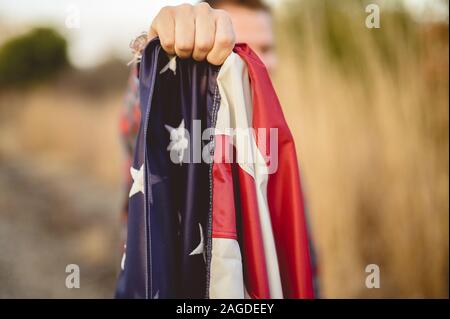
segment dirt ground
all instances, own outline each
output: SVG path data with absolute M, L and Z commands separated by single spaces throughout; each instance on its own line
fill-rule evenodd
M 45 165 L 25 160 L 0 158 L 0 208 L 2 224 L 0 222 L 0 298 L 53 298 L 105 298 L 112 297 L 120 259 L 118 221 L 118 209 L 119 205 L 116 194 L 95 182 L 74 173 L 53 171 L 50 165 Z M 80 289 L 69 289 L 65 287 L 66 265 L 74 263 L 80 266 Z

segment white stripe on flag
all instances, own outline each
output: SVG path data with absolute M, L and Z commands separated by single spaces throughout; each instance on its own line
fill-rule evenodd
M 283 298 L 282 287 L 276 250 L 268 205 L 267 198 L 267 190 L 268 170 L 263 156 L 257 146 L 255 137 L 251 130 L 252 126 L 252 116 L 253 106 L 247 66 L 243 60 L 236 53 L 231 53 L 222 66 L 217 78 L 221 99 L 216 126 L 217 132 L 228 132 L 230 128 L 239 130 L 233 137 L 233 142 L 236 148 L 237 158 L 240 168 L 252 176 L 255 182 L 257 198 L 263 241 L 269 284 L 271 298 Z

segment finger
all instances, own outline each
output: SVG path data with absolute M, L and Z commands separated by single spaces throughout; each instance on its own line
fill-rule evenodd
M 174 20 L 173 7 L 163 7 L 153 21 L 149 31 L 149 39 L 159 36 L 162 48 L 169 54 L 175 54 L 175 24 Z
M 208 62 L 215 65 L 221 65 L 232 51 L 235 43 L 235 37 L 233 28 L 231 20 L 227 13 L 222 10 L 215 10 L 216 20 L 216 31 L 213 48 L 208 54 L 207 57 Z
M 191 5 L 180 5 L 177 9 L 175 15 L 175 54 L 181 58 L 187 58 L 191 56 L 194 47 L 195 29 L 195 17 L 193 9 Z
M 211 7 L 206 3 L 201 3 L 196 5 L 194 10 L 195 12 L 195 35 L 194 48 L 192 56 L 195 60 L 199 61 L 203 61 L 206 57 L 209 52 L 212 48 L 214 44 L 215 30 L 215 19 L 212 13 Z

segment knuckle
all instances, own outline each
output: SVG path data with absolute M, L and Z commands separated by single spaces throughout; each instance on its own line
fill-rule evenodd
M 226 10 L 220 9 L 214 9 L 214 12 L 217 18 L 221 19 L 225 19 L 226 20 L 231 21 L 231 19 L 229 15 Z
M 161 8 L 158 14 L 158 16 L 163 15 L 172 15 L 173 11 L 173 7 L 171 6 L 163 6 L 165 7 Z
M 173 50 L 174 46 L 174 40 L 172 39 L 166 39 L 162 38 L 160 39 L 161 45 L 165 50 Z
M 210 56 L 207 56 L 207 61 L 211 64 L 216 65 L 220 65 L 222 64 L 221 61 L 218 60 L 218 58 Z
M 212 43 L 208 41 L 198 41 L 195 46 L 196 50 L 200 51 L 201 52 L 205 52 L 209 51 L 212 47 Z
M 177 12 L 181 14 L 187 14 L 192 12 L 193 10 L 193 6 L 191 4 L 183 3 L 185 4 L 178 5 L 176 8 Z
M 205 59 L 206 55 L 205 54 L 195 53 L 197 54 L 193 54 L 192 57 L 194 60 L 199 61 L 203 61 Z
M 188 58 L 192 55 L 188 52 L 181 51 L 177 49 L 175 49 L 175 54 L 179 57 L 184 59 L 186 58 Z
M 195 10 L 199 12 L 207 12 L 211 11 L 211 8 L 209 4 L 205 2 L 202 2 L 200 3 L 195 6 Z
M 187 41 L 180 41 L 175 44 L 177 51 L 187 52 L 192 51 L 193 47 L 192 43 L 191 43 Z
M 226 34 L 228 35 L 218 36 L 216 39 L 217 44 L 220 48 L 225 49 L 229 49 L 233 47 L 235 42 L 234 37 L 233 35 L 230 35 Z

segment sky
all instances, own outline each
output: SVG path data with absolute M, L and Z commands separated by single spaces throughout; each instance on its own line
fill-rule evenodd
M 117 56 L 123 59 L 131 58 L 129 43 L 135 37 L 148 29 L 154 17 L 163 6 L 184 3 L 196 3 L 196 0 L 53 0 L 0 0 L 0 27 L 6 26 L 15 32 L 36 25 L 49 25 L 54 27 L 69 40 L 69 56 L 73 64 L 79 67 L 88 67 L 93 66 L 113 56 Z M 419 17 L 426 8 L 432 7 L 439 11 L 439 4 L 441 0 L 403 0 Z M 269 3 L 275 4 L 283 0 L 270 0 Z
M 123 58 L 131 58 L 129 44 L 132 39 L 148 29 L 153 18 L 164 5 L 175 5 L 181 3 L 195 3 L 195 0 L 172 1 L 167 0 L 66 0 L 0 0 L 0 23 L 25 29 L 30 26 L 37 25 L 51 25 L 69 40 L 69 57 L 74 64 L 79 67 L 90 67 L 114 55 Z

